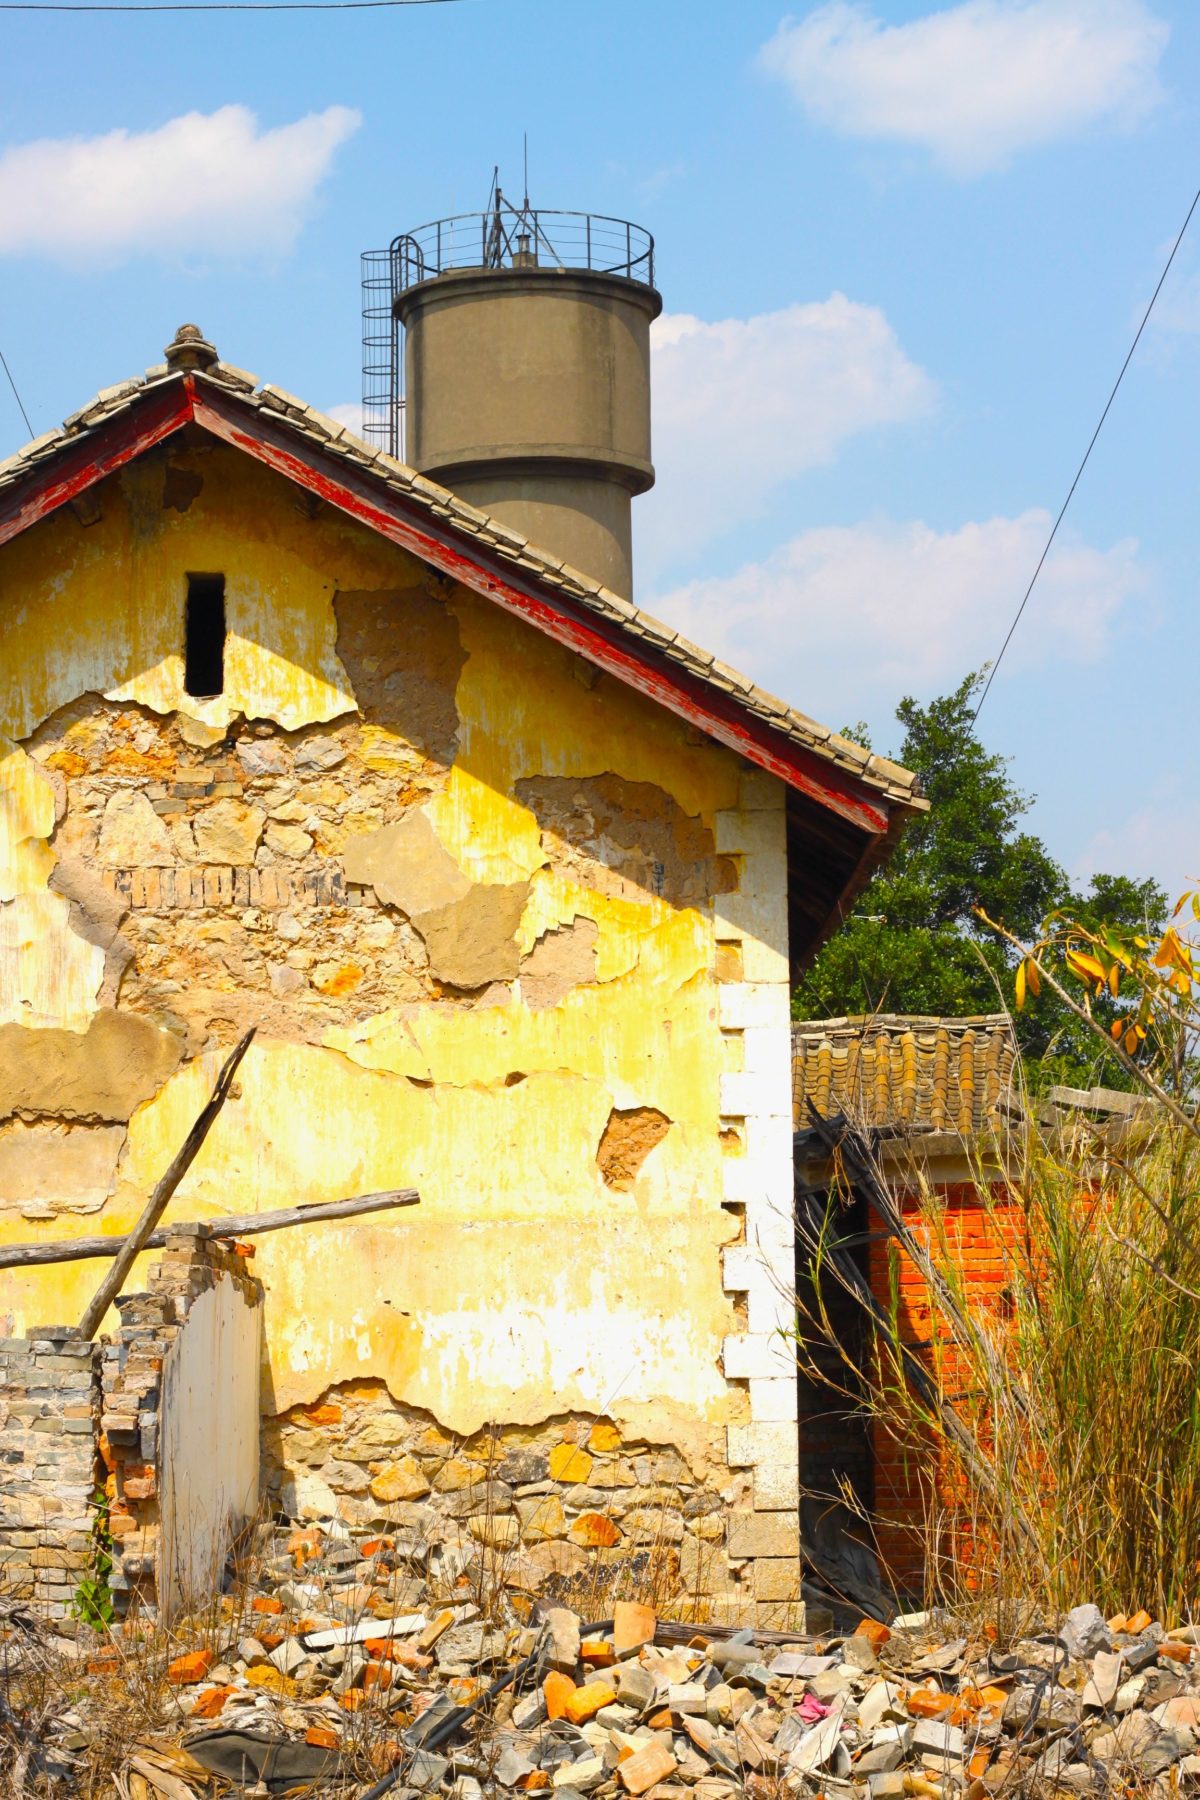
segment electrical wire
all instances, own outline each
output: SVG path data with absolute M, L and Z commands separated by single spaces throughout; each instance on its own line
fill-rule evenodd
M 972 716 L 977 719 L 1011 640 L 1020 621 L 1090 457 L 1184 237 L 1200 202 L 1200 188 L 1192 201 L 1103 411 L 1044 547 L 1032 577 L 1011 623 L 998 655 L 990 668 L 982 694 Z
M 38 13 L 180 13 L 309 11 L 386 9 L 406 6 L 456 4 L 462 0 L 149 0 L 146 4 L 124 3 L 64 3 L 60 0 L 0 0 L 0 11 Z
M 3 369 L 29 434 L 29 439 L 32 440 L 36 435 L 18 391 L 10 369 L 2 350 L 0 350 L 0 365 Z

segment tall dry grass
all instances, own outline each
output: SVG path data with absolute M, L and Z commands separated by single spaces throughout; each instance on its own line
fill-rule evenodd
M 930 1596 L 959 1608 L 974 1603 L 998 1620 L 1054 1613 L 1086 1599 L 1113 1613 L 1144 1605 L 1162 1619 L 1177 1619 L 1195 1610 L 1200 1579 L 1200 1139 L 1156 1110 L 1117 1134 L 1084 1121 L 1072 1129 L 1031 1129 L 1007 1171 L 980 1163 L 971 1248 L 959 1241 L 964 1214 L 925 1182 L 889 1197 L 911 1226 L 917 1257 L 891 1242 L 892 1292 L 878 1314 L 865 1390 L 876 1431 L 891 1434 L 910 1462 Z M 985 1304 L 972 1274 L 983 1232 L 995 1272 Z M 836 1272 L 837 1203 L 826 1220 L 822 1280 Z M 809 1307 L 807 1329 L 823 1329 L 821 1308 Z

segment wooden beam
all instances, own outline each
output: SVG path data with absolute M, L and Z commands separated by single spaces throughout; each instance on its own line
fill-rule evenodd
M 107 1273 L 85 1311 L 78 1328 L 78 1335 L 86 1341 L 93 1338 L 106 1312 L 120 1291 L 136 1257 L 144 1247 L 172 1196 L 204 1143 L 229 1093 L 235 1073 L 256 1034 L 253 1026 L 242 1038 L 224 1062 L 211 1095 L 194 1122 L 182 1146 L 155 1187 L 141 1215 L 117 1250 L 112 1269 Z
M 316 1222 L 344 1219 L 419 1204 L 421 1195 L 414 1189 L 393 1189 L 342 1200 L 203 1221 L 213 1238 L 238 1238 L 249 1237 Z M 0 1267 L 33 1267 L 64 1262 L 116 1256 L 125 1239 L 99 1236 L 52 1242 L 0 1245 Z M 156 1228 L 143 1243 L 142 1250 L 163 1248 L 175 1227 Z

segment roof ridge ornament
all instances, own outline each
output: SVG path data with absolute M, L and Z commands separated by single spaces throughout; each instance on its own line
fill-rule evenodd
M 219 357 L 215 347 L 205 339 L 201 329 L 193 323 L 184 323 L 178 327 L 175 337 L 165 349 L 164 353 L 167 366 L 173 373 L 198 371 L 206 371 L 218 363 Z

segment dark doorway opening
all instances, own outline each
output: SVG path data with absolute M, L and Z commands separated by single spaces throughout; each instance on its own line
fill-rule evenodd
M 873 1329 L 866 1311 L 834 1272 L 833 1260 L 850 1265 L 864 1286 L 869 1285 L 869 1219 L 866 1198 L 856 1193 L 842 1197 L 798 1185 L 797 1286 L 799 1319 L 798 1398 L 800 1486 L 809 1519 L 824 1512 L 845 1517 L 848 1495 L 850 1511 L 871 1517 L 875 1499 L 873 1431 L 867 1401 Z M 814 1323 L 824 1312 L 834 1341 Z M 820 1240 L 822 1255 L 815 1258 L 810 1246 Z

